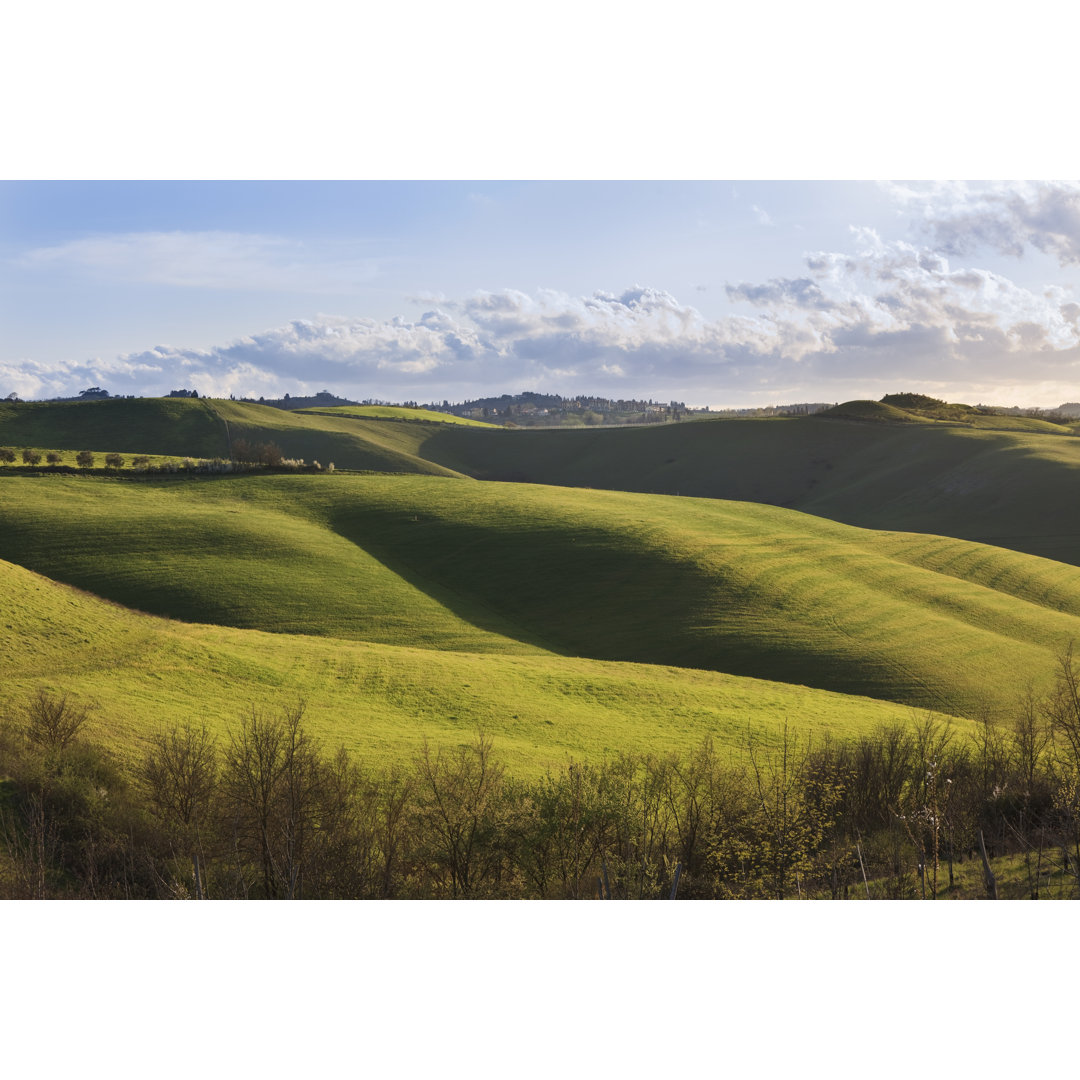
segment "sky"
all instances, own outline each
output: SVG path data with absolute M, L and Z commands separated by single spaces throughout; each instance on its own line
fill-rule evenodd
M 99 385 L 116 394 L 161 395 L 184 387 L 212 396 L 298 396 L 325 390 L 354 399 L 449 401 L 524 391 L 679 401 L 716 408 L 864 398 L 908 390 L 971 403 L 1053 406 L 1080 398 L 1080 185 L 1074 182 L 680 181 L 30 181 L 0 182 L 0 395 L 42 400 Z

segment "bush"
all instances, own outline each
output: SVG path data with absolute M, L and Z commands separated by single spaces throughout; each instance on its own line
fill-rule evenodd
M 111 468 L 120 469 L 124 464 L 124 457 L 117 453 L 108 453 L 105 458 L 106 467 Z
M 93 453 L 87 450 L 78 452 L 76 456 L 76 463 L 81 468 L 93 468 L 95 461 Z
M 131 463 L 133 468 L 142 469 L 148 468 L 150 463 L 148 456 L 142 455 L 133 458 Z
M 89 707 L 73 704 L 66 695 L 54 696 L 43 690 L 39 690 L 35 697 L 24 709 L 24 731 L 29 741 L 43 750 L 56 753 L 62 752 L 74 741 L 86 724 L 89 716 Z
M 0 448 L 0 462 L 7 464 L 14 462 L 16 458 L 15 452 L 9 448 Z
M 27 448 L 22 450 L 22 459 L 24 463 L 31 465 L 37 465 L 41 460 L 41 453 L 35 450 L 29 449 Z
M 61 464 L 63 459 L 62 454 L 56 451 L 49 451 L 46 455 L 47 462 L 51 465 L 56 465 Z

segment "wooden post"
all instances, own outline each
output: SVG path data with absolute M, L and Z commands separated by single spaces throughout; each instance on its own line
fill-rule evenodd
M 989 899 L 997 900 L 998 896 L 995 876 L 992 870 L 987 856 L 983 834 L 980 828 L 979 833 L 980 848 L 984 872 L 984 878 L 987 891 L 987 895 Z
M 866 898 L 870 900 L 870 895 L 867 876 L 863 859 L 861 852 L 861 846 L 857 841 L 857 852 L 864 882 L 864 885 L 866 893 Z
M 681 863 L 677 864 L 674 880 L 669 899 L 675 900 L 677 891 L 681 874 Z

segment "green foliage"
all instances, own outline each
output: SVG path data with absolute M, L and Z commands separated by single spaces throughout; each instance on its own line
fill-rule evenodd
M 1001 896 L 1076 896 L 1079 864 L 1071 819 L 1055 804 L 1041 811 L 1029 801 L 1020 815 L 998 817 L 999 790 L 982 787 L 987 743 L 955 744 L 959 732 L 931 717 L 871 733 L 854 742 L 812 745 L 787 726 L 767 739 L 746 733 L 744 765 L 717 756 L 708 738 L 684 752 L 617 753 L 586 764 L 571 761 L 536 778 L 508 777 L 501 751 L 482 733 L 456 745 L 422 746 L 409 766 L 372 767 L 343 749 L 328 754 L 306 724 L 304 704 L 297 702 L 272 711 L 250 706 L 222 743 L 191 723 L 157 732 L 135 769 L 139 783 L 101 746 L 78 738 L 58 752 L 4 738 L 0 745 L 8 778 L 0 792 L 0 897 L 375 898 L 579 898 L 636 899 L 685 898 L 923 897 L 980 895 L 984 887 L 963 868 L 972 851 L 961 820 L 970 814 L 1001 875 Z M 876 772 L 858 764 L 893 759 L 897 737 L 913 751 L 894 772 L 899 799 L 881 820 L 860 816 Z M 1076 769 L 1049 748 L 1034 763 L 1037 785 L 1077 787 Z M 1022 775 L 1016 759 L 1007 753 L 999 779 L 1007 790 Z

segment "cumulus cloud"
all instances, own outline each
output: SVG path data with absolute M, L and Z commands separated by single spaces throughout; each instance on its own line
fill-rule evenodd
M 970 255 L 982 248 L 1020 258 L 1029 247 L 1052 256 L 1063 266 L 1080 264 L 1080 184 L 1073 182 L 1026 182 L 1010 184 L 1000 183 L 980 187 L 957 183 L 938 183 L 914 186 L 893 184 L 884 185 L 898 203 L 919 216 L 921 230 L 938 250 L 948 255 Z
M 665 290 L 645 285 L 582 296 L 551 290 L 481 291 L 454 301 L 428 295 L 417 315 L 383 320 L 318 314 L 204 349 L 165 345 L 107 360 L 49 366 L 27 362 L 0 366 L 0 386 L 28 398 L 70 394 L 96 383 L 116 392 L 165 393 L 182 385 L 213 396 L 267 396 L 312 393 L 325 388 L 356 398 L 442 400 L 529 389 L 668 398 L 709 404 L 841 399 L 906 388 L 966 400 L 1053 404 L 1076 398 L 1074 383 L 1080 374 L 1080 305 L 1067 287 L 1025 288 L 997 272 L 953 263 L 939 247 L 884 240 L 872 230 L 852 230 L 850 250 L 809 252 L 800 275 L 725 286 L 732 313 L 711 319 Z
M 734 286 L 730 285 L 726 286 L 728 298 L 735 301 L 744 301 L 764 306 L 775 307 L 793 306 L 798 307 L 814 307 L 825 311 L 836 307 L 835 302 L 825 295 L 819 286 L 809 278 L 798 279 L 773 279 L 763 284 L 742 283 Z
M 127 357 L 46 363 L 29 359 L 10 361 L 0 361 L 0 397 L 13 393 L 25 400 L 42 399 L 64 396 L 73 396 L 80 391 L 95 385 L 108 385 L 115 394 L 140 394 L 145 392 L 144 387 L 157 383 L 163 376 L 167 377 L 166 370 L 147 353 L 142 359 Z M 172 358 L 165 357 L 166 363 L 170 363 Z

